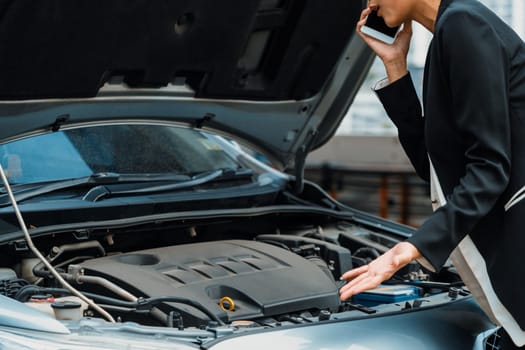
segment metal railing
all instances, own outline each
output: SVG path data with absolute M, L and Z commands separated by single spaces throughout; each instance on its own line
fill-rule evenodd
M 432 211 L 429 196 L 429 185 L 417 176 L 413 171 L 407 170 L 354 168 L 349 166 L 341 166 L 328 163 L 313 165 L 307 165 L 305 172 L 305 178 L 321 185 L 333 197 L 339 201 L 354 208 L 405 224 L 413 226 L 419 226 L 425 218 L 429 216 Z

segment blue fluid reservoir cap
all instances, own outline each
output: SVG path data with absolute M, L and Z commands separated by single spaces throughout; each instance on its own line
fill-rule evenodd
M 415 299 L 421 296 L 420 288 L 415 286 L 399 285 L 380 285 L 380 286 L 362 293 L 352 296 L 352 303 L 368 306 L 375 306 L 381 304 L 396 303 Z

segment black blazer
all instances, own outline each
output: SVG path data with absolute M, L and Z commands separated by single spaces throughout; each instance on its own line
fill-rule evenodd
M 410 75 L 376 91 L 388 114 L 398 128 L 400 140 L 418 174 L 429 181 L 429 155 L 448 203 L 432 214 L 409 240 L 417 247 L 424 257 L 436 270 L 442 267 L 451 253 L 468 235 L 481 255 L 483 267 L 488 271 L 490 286 L 522 330 L 525 330 L 525 293 L 519 288 L 525 285 L 525 270 L 521 259 L 525 256 L 525 199 L 520 200 L 520 194 L 525 193 L 525 46 L 522 40 L 492 12 L 476 0 L 442 0 L 439 10 L 432 42 L 428 52 L 423 85 L 424 118 Z M 514 332 L 513 340 L 525 340 L 525 333 Z M 466 257 L 472 266 L 479 262 Z

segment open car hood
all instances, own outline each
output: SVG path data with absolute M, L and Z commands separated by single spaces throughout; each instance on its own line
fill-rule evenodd
M 0 2 L 0 17 L 0 142 L 37 131 L 58 129 L 64 125 L 115 120 L 170 120 L 235 136 L 256 147 L 284 167 L 303 160 L 309 151 L 325 143 L 333 134 L 345 114 L 369 67 L 373 54 L 355 33 L 355 24 L 366 1 L 330 0 L 207 0 L 133 1 L 115 0 L 47 1 L 14 0 Z

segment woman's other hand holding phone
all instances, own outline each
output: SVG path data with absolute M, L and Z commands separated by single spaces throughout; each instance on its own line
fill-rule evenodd
M 357 32 L 382 61 L 385 67 L 389 82 L 393 82 L 406 75 L 408 71 L 407 66 L 407 56 L 412 35 L 412 31 L 411 22 L 404 23 L 402 29 L 398 34 L 393 44 L 388 44 L 365 34 L 361 32 L 361 28 L 365 25 L 367 16 L 372 12 L 372 8 L 368 7 L 362 11 L 360 19 L 357 23 L 356 30 Z

